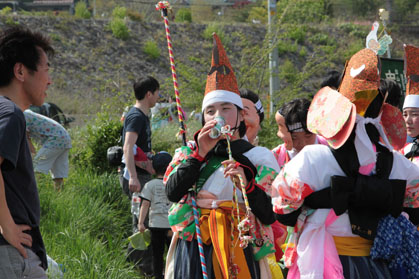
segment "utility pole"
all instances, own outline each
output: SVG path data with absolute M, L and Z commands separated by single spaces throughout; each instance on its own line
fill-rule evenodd
M 269 116 L 272 116 L 274 111 L 273 104 L 273 97 L 275 91 L 276 93 L 279 89 L 279 79 L 278 75 L 279 73 L 278 69 L 279 63 L 278 52 L 277 48 L 273 44 L 273 35 L 275 28 L 276 4 L 276 0 L 268 0 L 268 32 L 270 40 L 270 48 L 271 50 L 269 54 L 269 69 L 270 77 L 269 82 L 270 80 L 269 101 Z

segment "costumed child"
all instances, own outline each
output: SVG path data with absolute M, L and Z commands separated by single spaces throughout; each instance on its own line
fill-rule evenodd
M 173 160 L 166 173 L 166 193 L 170 201 L 176 203 L 169 212 L 169 222 L 175 232 L 167 257 L 165 278 L 203 278 L 198 244 L 202 244 L 206 266 L 207 278 L 279 278 L 280 271 L 274 259 L 274 250 L 272 242 L 272 231 L 269 225 L 275 221 L 272 208 L 269 204 L 272 199 L 256 184 L 270 181 L 279 169 L 272 153 L 264 147 L 255 147 L 245 140 L 245 125 L 243 119 L 243 107 L 234 73 L 218 37 L 214 34 L 214 44 L 211 68 L 208 75 L 204 99 L 202 104 L 203 116 L 203 127 L 194 136 L 195 141 L 177 150 Z M 196 232 L 191 203 L 191 195 L 195 196 L 199 214 L 200 236 Z M 216 126 L 225 132 L 218 137 L 214 136 Z M 242 179 L 242 184 L 232 183 L 238 176 Z M 228 159 L 230 150 L 233 158 Z
M 272 199 L 274 211 L 278 214 L 293 219 L 294 230 L 287 244 L 288 248 L 285 252 L 285 265 L 290 268 L 287 279 L 308 278 L 312 279 L 335 278 L 391 279 L 388 261 L 394 257 L 391 253 L 387 258 L 377 253 L 380 242 L 389 252 L 390 246 L 381 237 L 381 228 L 387 224 L 392 223 L 395 230 L 400 221 L 412 235 L 416 229 L 401 213 L 404 207 L 419 208 L 419 168 L 393 149 L 392 145 L 396 146 L 405 140 L 400 110 L 384 103 L 387 96 L 383 95 L 378 91 L 380 78 L 379 58 L 372 49 L 363 49 L 354 55 L 346 65 L 343 79 L 338 92 L 328 87 L 323 88 L 314 96 L 307 118 L 307 126 L 309 130 L 324 137 L 332 148 L 324 145 L 308 145 L 296 156 L 284 166 L 272 185 Z M 405 235 L 401 231 L 399 235 L 394 234 L 393 239 L 404 239 Z M 410 255 L 417 253 L 414 248 Z M 413 247 L 418 242 L 412 241 Z
M 418 78 L 419 74 L 419 48 L 410 45 L 405 47 L 405 65 L 407 81 L 406 88 L 406 97 L 403 106 L 403 115 L 406 125 L 407 133 L 410 137 L 414 138 L 414 142 L 408 144 L 401 149 L 401 152 L 411 161 L 419 165 L 419 144 L 418 140 L 419 136 L 419 82 Z
M 146 183 L 140 194 L 142 201 L 139 215 L 138 228 L 139 232 L 145 232 L 146 228 L 144 223 L 149 209 L 150 209 L 148 223 L 148 227 L 151 233 L 151 247 L 152 251 L 153 273 L 154 278 L 159 279 L 163 278 L 163 273 L 164 261 L 163 257 L 165 246 L 169 247 L 172 233 L 168 221 L 168 211 L 171 205 L 165 194 L 165 187 L 163 183 L 163 177 L 167 167 L 172 159 L 172 156 L 166 152 L 160 152 L 153 156 L 152 164 L 156 174 L 156 178 Z
M 285 142 L 272 150 L 280 167 L 281 168 L 302 150 L 306 145 L 317 144 L 327 144 L 326 140 L 322 137 L 312 133 L 307 128 L 306 122 L 308 110 L 310 105 L 310 101 L 303 98 L 297 98 L 283 105 L 276 113 L 275 117 L 278 127 L 277 136 Z

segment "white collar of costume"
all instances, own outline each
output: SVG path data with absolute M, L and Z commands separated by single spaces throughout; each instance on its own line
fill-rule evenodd
M 373 148 L 373 145 L 366 131 L 365 125 L 369 123 L 373 124 L 377 129 L 380 135 L 383 140 L 386 147 L 391 151 L 393 150 L 393 147 L 391 146 L 382 126 L 380 123 L 381 119 L 381 114 L 376 118 L 365 118 L 359 115 L 356 116 L 356 124 L 357 122 L 355 133 L 355 146 L 359 161 L 360 165 L 363 166 L 376 162 L 376 153 Z

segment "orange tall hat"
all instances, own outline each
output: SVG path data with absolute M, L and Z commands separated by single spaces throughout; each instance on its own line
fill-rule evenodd
M 338 91 L 356 105 L 356 112 L 363 117 L 368 107 L 377 95 L 380 81 L 380 62 L 378 57 L 375 52 L 370 49 L 362 49 L 351 57 L 345 68 L 345 70 L 341 85 Z
M 217 102 L 229 102 L 234 104 L 243 109 L 243 106 L 238 87 L 236 78 L 227 56 L 219 38 L 214 32 L 213 34 L 214 44 L 213 48 L 211 68 L 208 74 L 205 92 L 205 96 L 203 100 L 202 109 L 203 110 L 210 105 Z
M 403 108 L 414 107 L 419 107 L 419 48 L 411 45 L 404 45 L 405 53 L 405 73 L 407 78 L 406 91 L 406 97 L 404 103 Z

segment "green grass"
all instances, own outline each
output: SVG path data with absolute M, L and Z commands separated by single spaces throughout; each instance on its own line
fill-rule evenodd
M 48 255 L 65 268 L 65 278 L 84 278 L 88 279 L 101 278 L 123 279 L 128 278 L 141 278 L 140 274 L 134 269 L 132 264 L 126 262 L 125 253 L 131 226 L 131 221 L 128 197 L 123 194 L 116 174 L 107 174 L 97 175 L 85 170 L 79 170 L 71 169 L 69 177 L 65 182 L 64 190 L 58 192 L 53 189 L 52 182 L 49 176 L 37 175 L 37 179 L 41 204 L 41 230 Z

